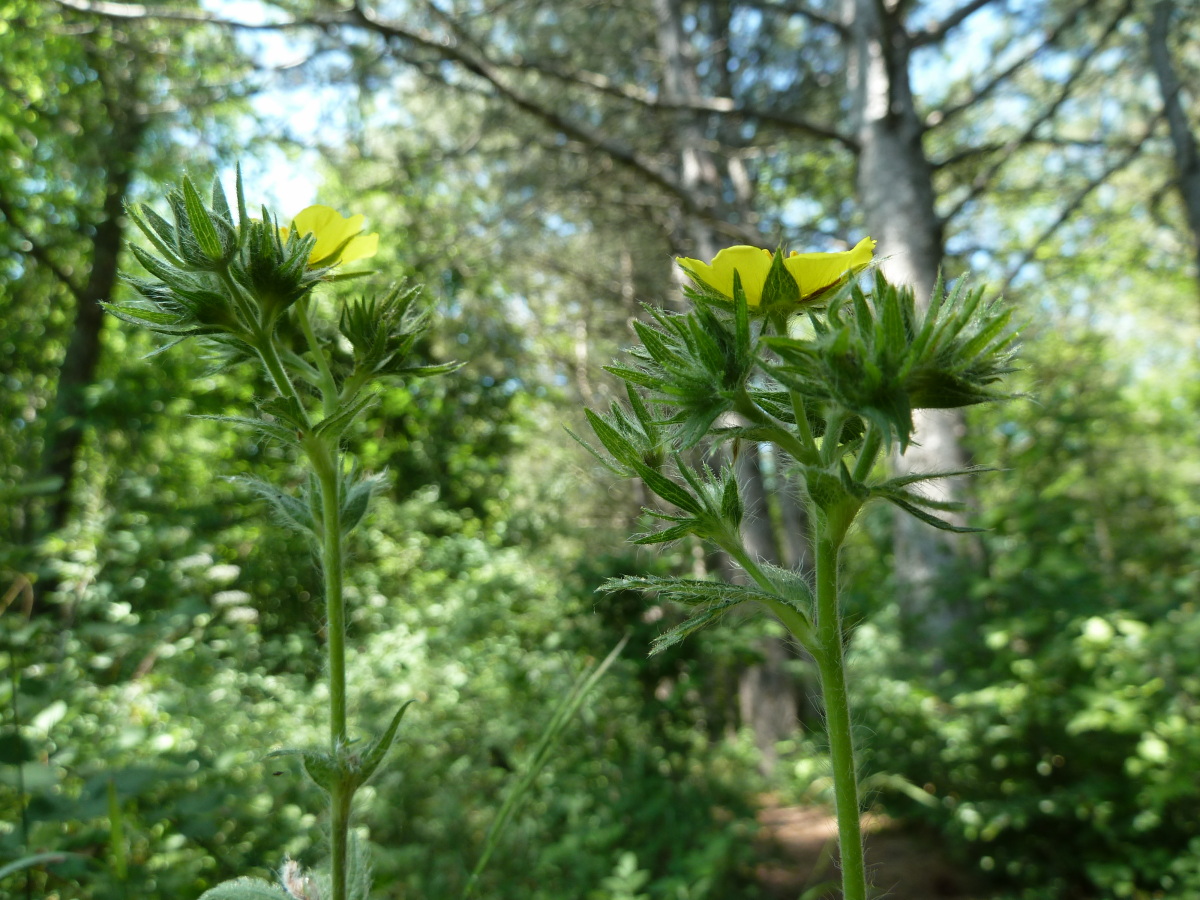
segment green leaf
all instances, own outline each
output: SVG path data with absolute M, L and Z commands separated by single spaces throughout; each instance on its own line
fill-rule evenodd
M 242 877 L 237 879 L 220 884 L 202 894 L 199 900 L 294 900 L 281 886 L 259 879 Z
M 300 758 L 305 771 L 314 783 L 328 794 L 331 794 L 335 785 L 344 778 L 346 774 L 335 758 L 330 754 L 318 751 L 294 749 L 276 750 L 266 755 L 268 759 L 295 756 Z
M 142 324 L 175 326 L 180 323 L 180 316 L 176 314 L 163 312 L 127 304 L 112 304 L 100 300 L 101 307 L 116 317 L 133 324 Z
M 631 443 L 603 418 L 591 410 L 585 409 L 584 413 L 596 436 L 616 461 L 629 468 L 633 468 L 635 464 L 641 464 L 638 453 Z
M 220 261 L 224 256 L 224 251 L 215 227 L 203 202 L 189 178 L 184 178 L 183 183 L 183 196 L 193 236 L 206 256 L 215 261 Z
M 630 539 L 631 543 L 642 545 L 665 543 L 683 538 L 695 533 L 701 524 L 696 519 L 689 519 L 683 523 L 660 531 L 636 535 Z
M 344 432 L 364 410 L 376 400 L 376 395 L 369 392 L 363 392 L 348 402 L 344 403 L 340 409 L 332 415 L 325 418 L 315 426 L 314 433 L 322 437 L 328 436 L 335 440 L 339 440 Z
M 640 459 L 636 459 L 631 462 L 631 466 L 642 479 L 646 486 L 658 496 L 677 507 L 695 515 L 703 513 L 703 507 L 695 497 L 690 493 L 670 479 L 645 464 Z
M 0 868 L 0 881 L 17 872 L 27 869 L 64 862 L 69 858 L 77 858 L 78 854 L 57 852 L 44 852 L 20 858 Z
M 246 487 L 270 503 L 285 525 L 303 534 L 315 536 L 319 533 L 316 525 L 312 519 L 308 505 L 301 500 L 265 481 L 251 476 L 230 477 L 229 481 Z M 258 424 L 251 420 L 245 420 L 253 424 Z
M 651 643 L 650 656 L 656 655 L 679 643 L 692 633 L 718 620 L 731 609 L 743 603 L 745 599 L 735 599 L 731 598 L 718 603 L 713 606 L 693 615 L 683 622 L 671 628 L 654 638 Z
M 303 431 L 308 428 L 307 417 L 302 408 L 296 400 L 290 397 L 276 397 L 260 404 L 259 408 L 262 413 L 269 415 L 286 423 L 296 430 Z
M 933 515 L 920 508 L 913 501 L 917 498 L 898 492 L 888 492 L 879 496 L 895 505 L 921 521 L 941 530 L 957 533 L 980 533 L 986 529 L 964 526 L 958 526 Z
M 398 728 L 405 713 L 414 700 L 410 700 L 403 704 L 383 734 L 364 752 L 361 765 L 356 780 L 358 784 L 365 783 L 377 769 L 390 748 L 395 738 Z
M 600 663 L 582 673 L 551 717 L 534 750 L 531 759 L 510 791 L 485 836 L 484 849 L 478 862 L 472 871 L 462 895 L 463 900 L 470 897 L 514 811 L 548 761 L 564 730 L 595 686 L 612 665 L 631 638 L 628 632 Z

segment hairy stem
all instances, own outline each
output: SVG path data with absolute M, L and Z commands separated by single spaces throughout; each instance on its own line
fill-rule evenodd
M 256 343 L 255 347 L 276 389 L 281 396 L 294 401 L 297 408 L 307 424 L 307 416 L 302 402 L 280 358 L 273 337 L 265 335 Z
M 835 795 L 844 900 L 866 900 L 865 865 L 861 833 L 857 778 L 844 665 L 843 638 L 838 601 L 838 557 L 841 540 L 827 535 L 825 523 L 818 526 L 816 545 L 817 621 L 818 663 L 828 731 Z
M 310 311 L 310 297 L 306 296 L 299 301 L 296 312 L 300 326 L 314 358 L 320 374 L 319 384 L 323 401 L 323 414 L 327 417 L 337 412 L 339 396 L 337 385 L 324 352 L 317 340 L 311 324 Z
M 343 592 L 343 537 L 340 520 L 340 459 L 336 448 L 321 447 L 315 452 L 310 452 L 310 459 L 320 481 L 322 500 L 322 536 L 321 559 L 324 578 L 329 677 L 330 681 L 330 746 L 335 759 L 340 758 L 347 744 L 345 649 L 345 614 Z M 332 846 L 332 900 L 346 900 L 346 876 L 347 844 L 350 808 L 354 790 L 339 779 L 333 787 L 331 812 Z

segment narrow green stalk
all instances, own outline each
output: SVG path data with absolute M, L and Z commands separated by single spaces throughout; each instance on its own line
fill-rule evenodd
M 882 445 L 882 437 L 879 429 L 874 424 L 868 424 L 863 445 L 856 462 L 852 477 L 857 482 L 864 482 L 870 474 Z
M 315 361 L 320 374 L 319 386 L 322 394 L 324 416 L 329 416 L 337 412 L 339 396 L 337 385 L 324 352 L 317 340 L 311 324 L 309 311 L 310 298 L 306 296 L 299 301 L 297 311 L 297 318 Z
M 750 421 L 770 430 L 769 439 L 802 463 L 810 464 L 816 461 L 815 445 L 811 448 L 798 440 L 784 424 L 775 419 L 755 404 L 746 391 L 742 390 L 736 401 L 735 407 L 737 411 Z
M 330 739 L 331 751 L 335 759 L 340 757 L 347 744 L 345 645 L 345 614 L 343 592 L 343 538 L 340 520 L 340 459 L 337 451 L 323 448 L 324 453 L 310 452 L 310 459 L 320 481 L 322 500 L 322 520 L 323 530 L 321 555 L 326 601 L 327 639 L 330 688 Z M 333 787 L 331 801 L 332 900 L 346 900 L 346 871 L 349 818 L 354 789 L 338 780 Z
M 353 789 L 338 783 L 333 790 L 331 804 L 331 866 L 332 900 L 347 900 L 347 870 L 349 821 Z
M 823 524 L 818 526 L 816 543 L 817 637 L 820 652 L 817 657 L 830 746 L 843 884 L 843 900 L 866 900 L 865 864 L 862 841 L 856 767 L 846 686 L 842 632 L 838 602 L 838 559 L 840 540 L 827 535 Z
M 268 335 L 263 335 L 255 347 L 276 389 L 282 397 L 293 400 L 303 416 L 304 408 L 300 398 L 280 359 L 273 339 Z

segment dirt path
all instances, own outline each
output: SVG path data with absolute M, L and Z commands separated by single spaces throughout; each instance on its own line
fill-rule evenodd
M 762 828 L 759 837 L 764 860 L 758 867 L 758 879 L 772 897 L 782 900 L 796 900 L 807 891 L 814 890 L 811 900 L 841 897 L 837 888 L 838 872 L 836 865 L 836 823 L 830 812 L 822 807 L 802 806 L 782 807 L 765 796 L 758 818 Z M 886 893 L 879 895 L 889 900 L 984 900 L 984 894 L 975 892 L 970 878 L 943 859 L 933 839 L 880 816 L 865 815 L 863 819 L 868 864 L 872 871 L 871 881 Z M 828 889 L 812 890 L 827 882 Z

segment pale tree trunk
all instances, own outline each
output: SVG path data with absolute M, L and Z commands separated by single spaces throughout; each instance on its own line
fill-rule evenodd
M 1198 283 L 1200 286 L 1200 153 L 1181 98 L 1181 84 L 1176 72 L 1168 40 L 1175 7 L 1174 0 L 1157 0 L 1153 9 L 1153 17 L 1148 34 L 1151 60 L 1160 90 L 1174 153 L 1178 188 L 1190 231 Z
M 786 669 L 791 650 L 779 639 L 766 639 L 761 646 L 762 660 L 738 674 L 739 721 L 752 728 L 765 770 L 773 768 L 777 759 L 774 745 L 795 733 L 798 720 L 795 683 Z M 731 158 L 719 162 L 706 147 L 705 121 L 696 114 L 685 114 L 675 129 L 682 186 L 707 209 L 724 208 L 724 218 L 744 222 L 749 217 L 751 184 L 739 159 Z M 684 29 L 680 0 L 655 0 L 658 45 L 663 67 L 663 96 L 669 103 L 698 100 L 702 95 Z M 779 543 L 767 506 L 764 482 L 757 446 L 743 445 L 734 462 L 746 509 L 744 535 L 748 551 L 759 558 L 778 565 L 780 561 Z M 723 246 L 712 226 L 694 216 L 686 216 L 673 239 L 688 256 L 709 259 Z M 726 180 L 734 192 L 733 204 L 721 197 Z M 727 19 L 728 5 L 723 3 L 714 10 Z M 714 61 L 720 71 L 724 69 L 720 60 Z M 727 559 L 722 563 L 733 573 Z
M 855 109 L 855 125 L 860 148 L 856 186 L 869 234 L 876 239 L 884 274 L 895 283 L 912 285 L 919 308 L 927 308 L 943 257 L 942 225 L 935 211 L 931 166 L 922 146 L 923 129 L 914 103 L 909 76 L 910 42 L 895 4 L 877 0 L 846 0 L 850 42 L 847 75 Z M 934 590 L 937 577 L 963 551 L 960 539 L 898 514 L 894 536 L 897 580 L 901 603 L 913 622 L 935 636 L 957 617 L 955 608 L 937 603 Z M 963 417 L 956 411 L 922 411 L 914 414 L 916 429 L 910 450 L 892 460 L 900 473 L 962 469 L 966 461 L 961 444 Z M 961 487 L 947 482 L 940 488 L 956 500 Z

